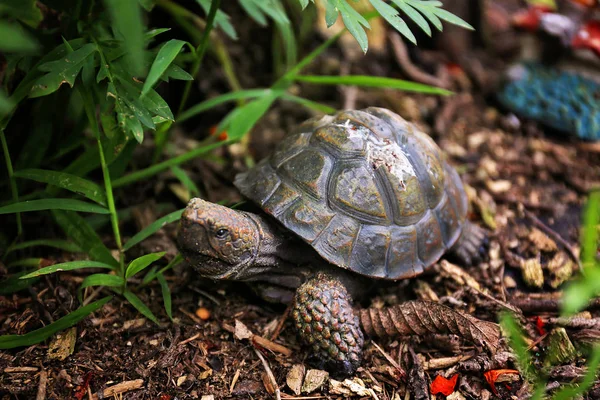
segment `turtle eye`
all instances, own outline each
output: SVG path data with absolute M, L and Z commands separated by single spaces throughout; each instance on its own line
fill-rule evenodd
M 215 234 L 216 238 L 221 239 L 225 238 L 228 234 L 230 232 L 226 229 L 222 228 L 220 229 L 218 229 Z

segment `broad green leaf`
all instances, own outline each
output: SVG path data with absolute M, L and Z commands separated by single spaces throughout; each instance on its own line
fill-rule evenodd
M 55 219 L 67 236 L 80 246 L 82 250 L 88 254 L 93 260 L 100 261 L 118 268 L 120 263 L 111 255 L 111 253 L 85 219 L 80 216 L 75 212 L 69 211 L 54 210 L 53 213 Z
M 335 0 L 324 0 L 326 11 L 325 19 L 327 28 L 329 28 L 334 25 L 338 18 L 339 14 L 339 12 L 334 3 Z
M 317 84 L 340 85 L 352 85 L 366 87 L 373 87 L 395 89 L 401 90 L 409 92 L 414 92 L 431 94 L 448 95 L 453 93 L 447 90 L 409 81 L 383 77 L 355 75 L 339 76 L 322 76 L 300 75 L 295 77 L 295 80 L 305 82 Z
M 26 289 L 36 283 L 41 278 L 21 279 L 21 277 L 27 273 L 27 271 L 23 271 L 10 276 L 8 279 L 0 281 L 0 295 L 7 295 L 19 292 L 20 291 Z
M 425 32 L 430 37 L 432 33 L 428 23 L 415 9 L 404 0 L 392 0 L 392 2 L 398 6 L 401 10 L 403 12 Z
M 86 277 L 81 284 L 79 289 L 81 290 L 88 287 L 97 286 L 117 287 L 121 287 L 125 285 L 125 280 L 121 276 L 99 273 L 97 274 L 93 274 Z
M 32 36 L 22 29 L 15 25 L 0 20 L 0 51 L 4 52 L 25 53 L 33 53 L 37 51 L 39 47 L 37 41 Z
M 0 15 L 8 16 L 19 20 L 34 28 L 36 28 L 43 18 L 42 13 L 35 0 L 2 0 L 0 3 Z
M 74 325 L 95 311 L 99 309 L 112 299 L 111 295 L 89 304 L 76 310 L 54 322 L 44 327 L 22 335 L 8 335 L 0 336 L 0 349 L 8 349 L 17 347 L 28 346 L 38 343 L 50 337 L 57 332 L 70 327 Z
M 126 299 L 144 316 L 157 324 L 158 324 L 158 320 L 150 310 L 141 300 L 141 299 L 129 290 L 125 290 L 123 294 Z
M 172 222 L 179 220 L 184 210 L 185 209 L 181 209 L 160 218 L 152 223 L 132 237 L 125 245 L 123 248 L 123 252 L 128 250 L 156 232 L 164 226 Z
M 57 239 L 42 239 L 38 240 L 35 240 L 14 244 L 8 247 L 6 251 L 7 254 L 11 252 L 37 246 L 44 246 L 51 247 L 74 253 L 82 251 L 80 247 L 76 244 L 65 240 Z
M 157 274 L 157 279 L 161 287 L 161 289 L 165 310 L 169 318 L 172 320 L 172 311 L 171 296 L 171 292 L 167 282 L 162 273 Z
M 145 71 L 145 57 L 144 48 L 145 44 L 144 37 L 144 29 L 140 7 L 138 2 L 134 0 L 104 0 L 105 3 L 111 15 L 113 26 L 121 35 L 124 42 L 124 48 L 126 51 L 125 57 L 133 75 L 142 76 Z
M 382 17 L 404 36 L 412 42 L 412 43 L 417 44 L 416 38 L 409 28 L 405 21 L 399 16 L 398 10 L 397 10 L 386 3 L 382 0 L 370 0 L 373 7 L 380 13 Z
M 32 85 L 29 97 L 33 98 L 47 95 L 56 91 L 63 83 L 67 83 L 72 88 L 76 78 L 83 66 L 85 59 L 91 55 L 97 49 L 95 44 L 88 44 L 71 53 L 68 53 L 65 57 L 59 60 L 47 62 L 38 66 L 41 71 L 47 72 L 47 74 L 37 79 Z
M 190 178 L 184 170 L 177 166 L 171 167 L 171 171 L 180 182 L 188 189 L 191 194 L 198 196 L 200 193 L 199 189 L 197 186 Z
M 160 78 L 166 81 L 170 79 L 181 80 L 188 81 L 193 80 L 193 77 L 187 72 L 177 65 L 175 64 L 170 64 L 166 71 Z
M 237 34 L 234 28 L 231 24 L 229 15 L 226 14 L 220 10 L 218 10 L 215 17 L 214 23 L 215 27 L 219 28 L 228 36 L 233 40 L 237 40 L 238 38 Z M 201 6 L 206 14 L 208 15 L 209 9 L 210 11 L 211 0 L 196 0 Z
M 443 26 L 440 20 L 436 15 L 438 8 L 427 6 L 429 5 L 422 3 L 420 0 L 415 2 L 410 2 L 410 4 L 423 14 L 439 31 L 443 31 Z
M 93 182 L 72 174 L 61 172 L 48 170 L 34 169 L 25 169 L 27 170 L 16 171 L 13 175 L 19 178 L 28 179 L 53 185 L 81 195 L 104 206 L 106 205 L 106 197 L 103 188 L 97 184 Z
M 109 210 L 103 207 L 94 204 L 72 199 L 64 198 L 51 198 L 49 199 L 44 199 L 25 201 L 2 207 L 0 207 L 0 214 L 6 214 L 22 212 L 27 212 L 47 210 L 65 210 L 85 212 L 105 214 L 109 214 Z
M 84 260 L 79 261 L 74 261 L 61 263 L 42 268 L 36 271 L 30 273 L 22 277 L 21 279 L 26 279 L 58 272 L 67 271 L 90 268 L 101 268 L 114 269 L 114 266 L 105 263 L 94 261 Z
M 248 90 L 243 90 L 230 92 L 204 101 L 193 106 L 186 111 L 182 112 L 177 121 L 178 122 L 182 122 L 200 113 L 216 106 L 230 101 L 260 97 L 265 95 L 272 89 L 252 89 Z
M 280 96 L 282 92 L 277 91 L 273 91 L 269 94 L 254 100 L 242 106 L 237 108 L 222 122 L 217 129 L 218 132 L 226 131 L 229 139 L 232 140 L 238 140 L 248 133 L 258 121 L 268 110 L 275 100 Z
M 186 42 L 180 40 L 172 39 L 163 45 L 159 51 L 150 69 L 150 71 L 143 86 L 141 93 L 141 97 L 145 96 L 148 92 L 160 78 L 174 60 L 186 43 Z
M 164 256 L 167 252 L 159 252 L 157 253 L 150 253 L 135 259 L 128 264 L 126 271 L 126 279 L 128 279 L 146 268 L 151 264 Z

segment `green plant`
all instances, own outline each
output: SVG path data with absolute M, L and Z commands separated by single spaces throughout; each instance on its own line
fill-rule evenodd
M 221 32 L 233 40 L 238 36 L 229 16 L 220 10 L 220 0 L 197 0 L 199 10 L 204 10 L 205 19 L 172 0 L 21 1 L 1 0 L 0 5 L 0 51 L 5 52 L 6 66 L 0 97 L 0 140 L 7 173 L 0 185 L 11 197 L 0 197 L 0 215 L 14 214 L 14 238 L 1 255 L 11 274 L 1 285 L 0 295 L 22 290 L 36 282 L 41 276 L 61 271 L 95 269 L 106 271 L 85 276 L 79 292 L 83 305 L 92 300 L 85 288 L 102 287 L 126 298 L 140 313 L 156 323 L 157 318 L 134 292 L 156 280 L 161 288 L 166 313 L 171 318 L 171 295 L 164 274 L 181 260 L 178 256 L 161 269 L 156 265 L 165 253 L 153 253 L 132 259 L 130 250 L 165 225 L 177 221 L 182 212 L 169 205 L 158 204 L 166 214 L 125 242 L 121 231 L 123 222 L 130 218 L 131 210 L 120 206 L 121 189 L 169 170 L 192 194 L 199 192 L 180 165 L 220 147 L 242 139 L 276 101 L 289 101 L 327 114 L 333 108 L 290 93 L 294 82 L 391 88 L 437 94 L 449 94 L 444 90 L 396 79 L 359 76 L 338 77 L 301 75 L 301 71 L 340 36 L 332 38 L 297 62 L 298 44 L 285 2 L 276 0 L 239 0 L 239 4 L 257 24 L 266 25 L 272 22 L 285 60 L 283 71 L 269 88 L 242 89 L 237 79 L 234 66 L 221 38 Z M 227 140 L 205 139 L 199 147 L 174 157 L 168 147 L 173 126 L 195 117 L 219 105 L 230 102 L 238 103 L 220 122 L 218 132 L 227 131 Z M 192 78 L 200 71 L 207 53 L 219 61 L 232 91 L 188 107 Z M 23 346 L 44 340 L 55 332 L 73 324 L 111 300 L 110 296 L 86 305 L 39 330 L 25 334 L 0 337 L 0 348 Z M 439 1 L 394 1 L 398 8 L 430 34 L 429 25 L 423 23 L 421 13 L 435 26 L 441 29 L 439 18 L 466 25 L 439 8 Z M 19 258 L 24 252 L 41 246 L 85 254 L 89 260 L 63 262 L 40 269 L 40 258 Z M 376 15 L 359 16 L 345 1 L 328 1 L 328 21 L 332 22 L 334 10 L 339 10 L 343 20 L 365 50 L 364 30 L 356 28 L 356 22 L 363 26 Z M 39 238 L 21 218 L 21 213 L 38 212 L 62 229 L 67 239 Z M 148 28 L 145 23 L 154 12 L 168 13 L 177 27 L 189 35 L 188 41 L 173 37 L 168 27 Z M 187 81 L 174 111 L 157 86 L 174 80 Z M 133 163 L 134 150 L 149 137 L 154 139 L 154 161 L 138 166 Z M 372 2 L 373 6 L 396 27 L 400 26 L 398 12 L 380 0 Z M 111 228 L 109 246 L 99 236 L 107 225 Z M 19 135 L 19 125 L 26 125 L 27 135 Z M 135 277 L 144 272 L 145 276 L 139 284 Z

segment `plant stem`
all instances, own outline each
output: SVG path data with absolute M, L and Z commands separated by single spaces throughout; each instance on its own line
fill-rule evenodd
M 7 143 L 5 136 L 4 129 L 0 129 L 0 139 L 4 155 L 9 178 L 13 202 L 16 203 L 19 201 L 19 197 L 16 182 L 13 175 L 14 174 L 11 160 Z M 21 217 L 20 213 L 16 213 L 17 225 L 17 236 L 21 236 L 22 232 L 22 226 Z
M 102 145 L 101 137 L 97 122 L 94 108 L 93 97 L 88 93 L 81 90 L 79 92 L 83 99 L 86 113 L 92 130 L 96 138 L 98 147 L 103 176 L 104 180 L 107 203 L 110 213 L 110 217 L 116 244 L 119 251 L 120 276 L 124 276 L 125 270 L 123 249 L 121 238 L 117 211 L 115 205 L 109 169 L 105 157 Z
M 200 42 L 196 50 L 196 59 L 195 59 L 191 69 L 190 75 L 195 78 L 198 73 L 200 67 L 207 48 L 209 39 L 214 23 L 215 17 L 220 5 L 221 0 L 212 0 L 206 23 L 206 28 L 205 28 Z M 187 101 L 191 87 L 193 81 L 187 81 L 178 110 L 177 115 L 181 113 Z

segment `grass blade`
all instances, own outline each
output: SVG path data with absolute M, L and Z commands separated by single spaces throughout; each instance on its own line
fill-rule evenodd
M 125 280 L 121 277 L 117 275 L 113 275 L 107 274 L 100 273 L 96 274 L 93 274 L 86 277 L 81 284 L 79 290 L 81 290 L 87 287 L 98 286 L 117 287 L 121 287 L 125 285 Z
M 64 210 L 86 212 L 104 214 L 108 214 L 109 210 L 103 207 L 97 205 L 74 199 L 60 198 L 55 198 L 51 199 L 44 199 L 25 201 L 0 207 L 0 214 L 6 214 L 23 212 L 27 212 L 47 210 Z
M 69 211 L 55 210 L 53 213 L 55 219 L 67 236 L 80 246 L 82 250 L 86 252 L 93 260 L 100 261 L 118 268 L 120 263 L 111 255 L 111 253 L 85 219 L 74 212 Z
M 217 129 L 217 132 L 221 132 L 226 131 L 230 140 L 238 140 L 248 133 L 258 121 L 268 110 L 273 103 L 283 92 L 281 91 L 270 91 L 272 92 L 233 110 L 221 123 Z
M 14 172 L 14 176 L 20 178 L 27 179 L 39 182 L 50 184 L 70 191 L 81 195 L 104 206 L 106 205 L 106 197 L 102 187 L 93 182 L 69 173 L 38 169 L 27 169 Z
M 282 99 L 294 102 L 302 105 L 310 109 L 327 114 L 335 113 L 336 109 L 327 105 L 312 101 L 308 99 L 286 93 L 281 96 Z
M 165 225 L 175 221 L 179 220 L 184 210 L 185 209 L 180 209 L 158 219 L 132 237 L 125 245 L 123 248 L 124 252 L 128 250 L 148 237 L 155 233 Z
M 171 171 L 176 178 L 182 183 L 191 194 L 197 196 L 200 194 L 200 190 L 184 170 L 177 166 L 171 167 Z
M 82 252 L 81 248 L 75 243 L 60 239 L 38 239 L 40 240 L 35 240 L 18 243 L 12 245 L 7 248 L 6 253 L 7 254 L 11 252 L 37 246 L 45 246 L 55 248 L 69 252 L 73 253 Z
M 162 273 L 157 274 L 157 279 L 161 287 L 161 289 L 165 310 L 169 318 L 172 320 L 172 311 L 171 296 L 171 292 L 167 282 Z
M 159 51 L 151 67 L 148 75 L 142 89 L 140 97 L 145 96 L 148 92 L 160 78 L 175 59 L 185 44 L 187 43 L 180 40 L 172 39 L 163 45 Z
M 142 302 L 140 298 L 130 291 L 126 289 L 123 294 L 126 299 L 143 315 L 158 325 L 158 320 L 146 305 Z
M 130 262 L 126 270 L 126 279 L 128 279 L 146 268 L 154 262 L 163 257 L 167 252 L 158 252 L 156 253 L 151 253 L 137 258 Z
M 448 95 L 453 93 L 451 91 L 423 84 L 397 79 L 383 77 L 358 75 L 336 76 L 325 76 L 302 75 L 294 77 L 294 80 L 317 84 L 340 85 L 352 85 L 366 87 L 386 88 L 402 90 L 409 92 L 414 92 L 431 94 Z
M 38 343 L 48 338 L 57 332 L 70 327 L 74 325 L 95 311 L 99 309 L 112 299 L 111 295 L 80 308 L 63 317 L 49 325 L 22 335 L 8 335 L 0 336 L 0 349 L 8 349 L 17 347 L 28 346 Z
M 111 265 L 95 261 L 84 260 L 80 261 L 74 261 L 61 263 L 39 269 L 24 276 L 20 279 L 26 279 L 58 272 L 89 268 L 106 268 L 111 270 L 116 269 Z
M 230 101 L 260 97 L 266 94 L 271 89 L 252 89 L 248 90 L 235 91 L 206 100 L 193 106 L 181 113 L 177 120 L 178 124 L 200 113 L 216 106 Z

